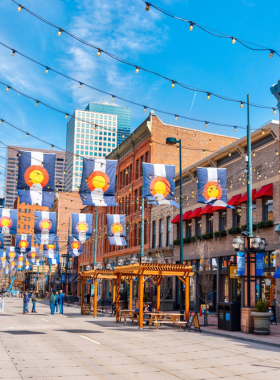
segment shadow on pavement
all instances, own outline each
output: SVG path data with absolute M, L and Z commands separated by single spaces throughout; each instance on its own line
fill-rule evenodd
M 67 330 L 59 329 L 61 330 L 56 330 L 54 331 L 63 332 L 74 333 L 78 334 L 87 333 L 104 333 L 100 331 L 88 330 L 77 329 L 75 330 L 76 329 L 71 330 Z
M 22 330 L 24 331 L 1 331 L 1 333 L 6 333 L 14 335 L 34 335 L 45 334 L 44 332 L 34 331 L 26 331 Z

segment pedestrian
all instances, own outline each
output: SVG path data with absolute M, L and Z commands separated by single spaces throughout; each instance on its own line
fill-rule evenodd
M 56 298 L 55 307 L 55 311 L 58 312 L 58 302 L 59 294 L 57 290 L 56 292 Z
M 54 315 L 55 309 L 56 296 L 54 291 L 52 291 L 52 294 L 50 296 L 50 305 L 51 315 Z
M 23 298 L 23 314 L 27 314 L 28 312 L 28 306 L 29 298 L 27 292 L 25 292 Z
M 62 290 L 60 290 L 60 293 L 58 297 L 58 303 L 60 310 L 60 314 L 63 314 L 63 309 L 64 299 L 64 295 Z
M 5 290 L 6 289 L 2 288 L 1 293 L 2 300 L 4 298 Z
M 31 300 L 33 305 L 32 308 L 32 312 L 37 313 L 36 310 L 36 304 L 37 300 L 35 292 L 32 292 L 31 296 Z

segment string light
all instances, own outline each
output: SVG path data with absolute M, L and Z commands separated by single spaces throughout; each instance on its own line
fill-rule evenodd
M 148 11 L 149 11 L 150 4 L 148 3 L 146 3 L 146 5 L 145 10 Z
M 207 100 L 211 99 L 210 98 L 210 93 L 207 93 Z
M 203 154 L 205 154 L 205 150 L 203 150 Z
M 39 104 L 39 101 L 36 101 L 35 107 L 36 106 L 40 105 Z
M 4 123 L 3 122 L 2 118 L 0 121 L 0 124 Z
M 148 107 L 144 106 L 143 112 L 146 112 L 147 108 Z
M 16 9 L 20 12 L 22 10 L 22 6 L 20 4 L 19 7 Z
M 175 114 L 175 120 L 179 119 L 178 118 L 177 114 L 176 116 Z
M 276 156 L 280 155 L 279 154 L 278 150 L 277 152 L 276 150 Z
M 236 42 L 236 40 L 233 36 L 232 38 L 232 44 L 235 44 Z
M 29 135 L 29 133 L 26 133 L 25 137 L 27 138 Z
M 101 52 L 100 48 L 97 53 L 97 56 L 100 56 Z
M 125 136 L 126 135 L 122 134 L 122 138 L 125 138 Z
M 82 86 L 82 82 L 80 82 L 78 86 L 78 88 L 81 88 Z
M 273 112 L 273 114 L 276 114 L 276 109 L 274 107 Z
M 68 118 L 68 114 L 66 114 L 65 116 L 66 120 Z
M 14 56 L 16 51 L 14 50 L 12 50 L 11 56 L 13 57 Z
M 240 107 L 241 108 L 243 108 L 244 101 L 243 103 L 241 100 Z
M 52 150 L 54 146 L 55 145 L 51 145 L 51 148 L 50 149 Z
M 229 151 L 228 156 L 231 157 L 231 152 L 230 153 Z
M 190 23 L 189 30 L 192 31 L 193 29 L 193 25 L 194 25 L 191 21 Z
M 171 85 L 172 88 L 176 87 L 175 86 L 175 81 L 173 81 Z
M 111 100 L 114 101 L 115 97 L 113 94 Z
M 262 129 L 262 135 L 265 133 L 264 129 Z
M 58 36 L 61 36 L 62 32 L 62 29 L 59 29 Z
M 136 71 L 135 69 L 136 73 L 139 73 L 139 67 L 136 66 Z
M 238 131 L 237 130 L 237 127 L 234 127 L 234 132 Z
M 10 86 L 7 86 L 6 91 L 8 92 L 10 90 Z
M 46 75 L 49 71 L 49 68 L 47 66 L 45 71 Z
M 208 122 L 205 122 L 205 126 L 207 129 L 208 125 Z
M 254 157 L 255 157 L 255 153 L 254 150 L 252 154 L 253 156 Z
M 272 58 L 273 58 L 273 53 L 274 53 L 271 49 L 269 57 Z

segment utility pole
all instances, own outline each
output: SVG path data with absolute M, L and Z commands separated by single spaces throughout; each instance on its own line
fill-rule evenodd
M 253 229 L 252 210 L 252 175 L 251 154 L 251 137 L 250 116 L 250 97 L 251 96 L 247 95 L 247 217 L 248 235 L 249 237 L 253 237 Z
M 97 234 L 98 218 L 98 208 L 96 205 L 95 225 L 94 236 L 94 269 L 96 265 L 97 244 Z

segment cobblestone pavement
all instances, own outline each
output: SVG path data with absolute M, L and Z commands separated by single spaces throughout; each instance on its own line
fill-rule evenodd
M 241 341 L 228 337 L 221 337 L 208 334 L 180 331 L 177 327 L 173 330 L 170 326 L 149 329 L 149 326 L 140 331 L 135 324 L 116 324 L 114 318 L 104 317 L 81 316 L 77 308 L 65 307 L 65 314 L 51 316 L 45 302 L 37 302 L 37 314 L 22 315 L 22 299 L 5 298 L 5 314 L 0 314 L 0 379 L 48 379 L 59 380 L 63 379 L 78 380 L 90 379 L 127 380 L 141 379 L 146 380 L 199 379 L 256 380 L 280 380 L 280 371 L 279 348 L 267 346 L 258 343 Z

